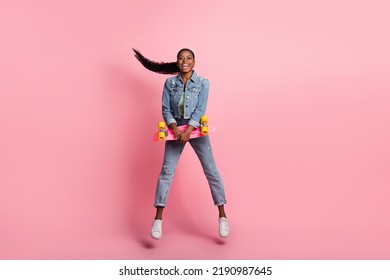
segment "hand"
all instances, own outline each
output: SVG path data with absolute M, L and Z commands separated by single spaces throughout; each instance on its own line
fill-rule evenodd
M 181 133 L 179 141 L 180 142 L 184 144 L 185 143 L 190 139 L 190 135 L 192 131 L 195 128 L 192 126 L 188 126 L 186 130 L 185 131 Z
M 179 140 L 181 136 L 181 134 L 182 132 L 178 129 L 176 124 L 174 123 L 172 123 L 169 127 L 173 132 L 174 135 L 177 140 Z
M 185 132 L 181 133 L 179 141 L 180 142 L 184 144 L 185 143 L 190 139 L 190 132 L 186 130 Z
M 176 126 L 173 130 L 173 132 L 177 140 L 180 140 L 181 138 L 182 133 Z

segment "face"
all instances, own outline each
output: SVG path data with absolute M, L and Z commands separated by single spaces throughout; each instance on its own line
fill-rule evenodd
M 177 60 L 177 64 L 180 71 L 183 74 L 192 72 L 193 69 L 195 65 L 195 60 L 191 52 L 187 50 L 182 50 L 178 55 Z

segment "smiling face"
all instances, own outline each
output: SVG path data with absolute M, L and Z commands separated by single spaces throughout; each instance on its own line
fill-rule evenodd
M 192 71 L 195 65 L 195 59 L 193 53 L 189 50 L 185 50 L 187 49 L 180 51 L 177 57 L 177 65 L 182 75 L 183 74 L 188 74 L 192 73 Z

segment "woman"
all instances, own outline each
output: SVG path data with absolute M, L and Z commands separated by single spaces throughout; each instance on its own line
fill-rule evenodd
M 191 131 L 199 126 L 201 116 L 205 115 L 206 108 L 209 91 L 209 81 L 199 76 L 193 69 L 195 65 L 195 54 L 189 49 L 183 49 L 178 52 L 176 62 L 166 63 L 162 62 L 158 63 L 151 61 L 143 56 L 139 51 L 135 50 L 135 55 L 145 68 L 152 71 L 163 74 L 178 74 L 167 79 L 164 86 L 162 100 L 162 113 L 164 120 L 169 128 L 172 129 L 178 141 L 165 141 L 165 147 L 164 160 L 157 184 L 155 199 L 156 214 L 151 231 L 151 236 L 155 239 L 161 238 L 162 234 L 162 215 L 175 171 L 181 154 L 187 142 L 192 146 L 200 161 L 204 172 L 208 181 L 214 203 L 218 207 L 219 217 L 219 235 L 226 238 L 229 234 L 229 228 L 224 207 L 226 202 L 223 183 L 213 157 L 210 141 L 208 136 L 197 138 L 189 139 Z M 188 125 L 188 128 L 183 132 L 179 131 L 178 126 Z

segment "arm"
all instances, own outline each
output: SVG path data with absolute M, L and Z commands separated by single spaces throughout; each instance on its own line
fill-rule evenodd
M 164 85 L 162 97 L 162 113 L 164 120 L 169 128 L 171 124 L 176 124 L 176 120 L 175 120 L 173 115 L 172 112 L 173 111 L 171 107 L 170 92 L 168 86 L 168 80 L 166 80 Z
M 168 127 L 172 130 L 174 134 L 177 139 L 177 140 L 181 141 L 181 138 L 183 134 L 177 127 L 177 124 L 175 123 L 171 123 Z
M 198 96 L 198 101 L 194 111 L 191 116 L 191 118 L 188 124 L 188 126 L 185 132 L 183 132 L 180 136 L 180 141 L 184 143 L 185 142 L 189 140 L 191 131 L 199 127 L 200 123 L 199 124 L 200 119 L 205 113 L 208 99 L 209 89 L 209 82 L 207 79 L 203 79 L 202 85 L 202 89 Z
M 207 104 L 209 92 L 210 83 L 207 79 L 203 79 L 202 84 L 202 89 L 198 96 L 198 101 L 194 111 L 191 116 L 191 118 L 188 124 L 194 128 L 196 128 L 200 125 L 199 121 L 202 116 L 205 115 Z

